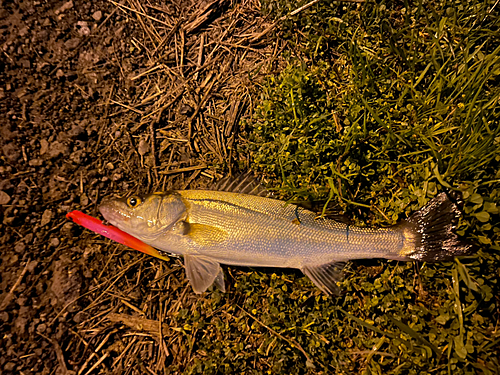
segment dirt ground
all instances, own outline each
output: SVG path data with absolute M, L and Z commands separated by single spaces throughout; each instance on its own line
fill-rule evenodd
M 98 217 L 97 207 L 103 196 L 175 188 L 189 188 L 205 184 L 237 167 L 244 169 L 248 164 L 248 156 L 241 152 L 245 131 L 239 120 L 251 113 L 260 78 L 277 67 L 280 52 L 287 47 L 272 39 L 273 23 L 260 14 L 258 1 L 199 1 L 179 0 L 173 2 L 124 0 L 120 3 L 110 1 L 50 1 L 15 0 L 0 2 L 1 77 L 0 100 L 1 135 L 0 142 L 0 274 L 0 371 L 4 374 L 39 374 L 142 373 L 183 372 L 197 353 L 185 345 L 183 337 L 169 318 L 196 298 L 187 284 L 180 260 L 165 264 L 106 240 L 69 222 L 64 215 L 75 208 Z

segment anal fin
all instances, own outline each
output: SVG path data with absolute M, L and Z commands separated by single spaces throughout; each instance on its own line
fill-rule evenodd
M 225 288 L 224 275 L 223 271 L 221 267 L 219 267 L 219 272 L 216 277 L 214 281 L 215 286 L 222 292 L 226 292 Z
M 314 284 L 320 289 L 327 294 L 332 295 L 340 295 L 340 290 L 337 284 L 339 282 L 343 279 L 343 270 L 345 266 L 345 262 L 333 262 L 320 265 L 310 266 L 306 266 L 301 269 L 304 274 L 309 277 Z
M 199 294 L 204 292 L 215 282 L 216 286 L 222 291 L 224 291 L 224 276 L 219 263 L 209 258 L 195 255 L 184 255 L 184 261 L 187 277 L 195 293 Z

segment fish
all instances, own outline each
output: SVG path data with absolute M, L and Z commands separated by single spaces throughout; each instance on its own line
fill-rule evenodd
M 173 255 L 183 256 L 187 278 L 195 293 L 203 293 L 213 284 L 224 293 L 225 285 L 221 264 L 234 266 L 290 268 L 300 269 L 320 290 L 330 295 L 339 294 L 339 283 L 345 263 L 352 260 L 379 258 L 391 260 L 435 262 L 449 260 L 457 256 L 468 254 L 474 245 L 460 239 L 455 231 L 461 216 L 461 201 L 459 195 L 443 192 L 437 195 L 422 208 L 406 219 L 391 227 L 383 228 L 369 228 L 354 226 L 318 215 L 307 209 L 266 195 L 266 190 L 249 184 L 254 194 L 249 194 L 242 189 L 208 190 L 174 190 L 154 193 L 144 196 L 134 195 L 127 198 L 109 198 L 104 200 L 98 209 L 108 222 L 152 247 Z

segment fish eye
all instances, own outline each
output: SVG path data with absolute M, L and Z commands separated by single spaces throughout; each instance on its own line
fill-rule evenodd
M 141 198 L 134 196 L 127 198 L 127 205 L 131 208 L 133 208 L 137 206 L 142 203 L 142 202 Z

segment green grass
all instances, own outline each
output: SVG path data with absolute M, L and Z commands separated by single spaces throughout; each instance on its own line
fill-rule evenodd
M 495 2 L 463 1 L 422 1 L 354 4 L 321 2 L 283 23 L 280 35 L 289 41 L 288 65 L 279 75 L 268 78 L 255 117 L 245 121 L 251 132 L 244 151 L 250 153 L 254 167 L 278 181 L 276 186 L 284 196 L 337 202 L 360 225 L 391 225 L 423 206 L 427 201 L 445 188 L 461 190 L 465 200 L 464 217 L 458 232 L 479 245 L 478 254 L 448 263 L 424 264 L 385 262 L 355 262 L 348 271 L 341 298 L 327 298 L 300 274 L 291 271 L 274 274 L 247 269 L 238 271 L 235 288 L 241 300 L 223 303 L 216 291 L 209 300 L 199 300 L 199 314 L 179 316 L 179 325 L 203 326 L 204 336 L 198 344 L 207 352 L 207 360 L 193 363 L 191 372 L 418 374 L 498 374 L 500 338 L 499 327 L 500 225 L 498 216 L 500 204 L 500 104 L 500 49 L 499 12 Z M 300 3 L 264 2 L 264 8 L 275 18 L 297 8 Z M 226 312 L 226 319 L 212 313 L 218 308 Z

